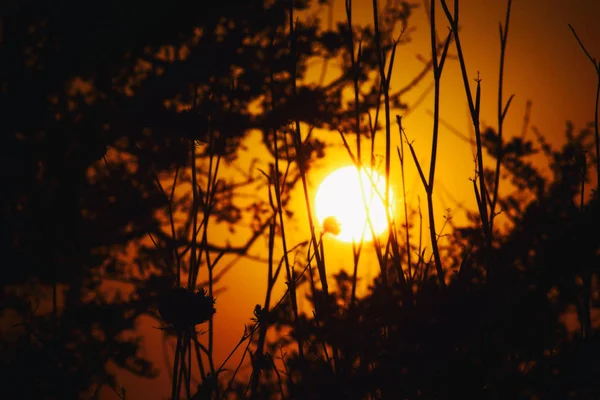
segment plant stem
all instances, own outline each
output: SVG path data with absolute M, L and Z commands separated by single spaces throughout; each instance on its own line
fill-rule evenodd
M 496 162 L 494 181 L 493 195 L 491 203 L 490 216 L 490 234 L 493 238 L 493 227 L 495 216 L 495 212 L 498 196 L 499 184 L 502 160 L 503 156 L 503 124 L 507 109 L 512 99 L 512 95 L 505 107 L 503 104 L 503 89 L 504 65 L 508 32 L 509 27 L 510 13 L 512 0 L 508 0 L 504 29 L 501 24 L 499 27 L 500 33 L 500 45 L 501 43 L 500 54 L 499 81 L 498 92 L 497 117 L 498 121 L 498 152 Z
M 597 177 L 597 191 L 600 191 L 600 141 L 599 134 L 600 92 L 600 61 L 597 62 L 595 58 L 592 57 L 583 44 L 583 43 L 579 38 L 574 29 L 569 23 L 568 25 L 577 41 L 587 57 L 592 63 L 596 72 L 598 80 L 597 81 L 597 86 L 595 99 L 594 122 L 595 141 L 596 153 L 596 159 L 597 163 L 596 167 Z

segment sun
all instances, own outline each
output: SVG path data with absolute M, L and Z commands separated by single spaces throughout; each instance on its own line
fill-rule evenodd
M 388 223 L 385 208 L 385 180 L 383 176 L 367 168 L 361 169 L 360 176 L 355 165 L 337 169 L 326 177 L 319 186 L 315 200 L 316 217 L 325 231 L 330 231 L 331 223 L 335 221 L 339 223 L 339 232 L 335 237 L 341 241 L 351 243 L 352 241 L 359 242 L 360 240 L 373 241 L 369 219 L 376 237 L 387 231 Z M 393 199 L 393 193 L 390 188 L 390 199 Z

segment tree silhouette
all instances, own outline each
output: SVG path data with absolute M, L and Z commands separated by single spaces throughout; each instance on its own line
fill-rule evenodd
M 150 377 L 156 372 L 139 354 L 135 323 L 138 316 L 148 313 L 154 315 L 156 297 L 172 283 L 175 263 L 186 257 L 193 211 L 189 192 L 174 202 L 160 184 L 159 176 L 177 176 L 189 185 L 190 142 L 198 144 L 199 174 L 209 174 L 208 161 L 218 156 L 226 163 L 233 163 L 242 139 L 251 129 L 261 131 L 266 148 L 273 153 L 273 131 L 295 120 L 316 127 L 348 127 L 353 108 L 342 99 L 341 92 L 357 78 L 362 87 L 378 64 L 370 27 L 357 28 L 364 41 L 357 69 L 352 67 L 346 45 L 348 29 L 344 23 L 327 30 L 316 17 L 298 21 L 294 29 L 296 46 L 292 54 L 289 42 L 287 1 L 216 2 L 210 6 L 192 1 L 147 3 L 138 1 L 89 4 L 68 0 L 51 3 L 33 0 L 3 2 L 0 9 L 0 106 L 2 110 L 1 163 L 6 190 L 1 200 L 2 248 L 6 265 L 0 285 L 3 360 L 1 374 L 10 383 L 2 390 L 25 397 L 71 398 L 84 391 L 116 382 L 105 366 L 108 360 L 137 374 Z M 301 84 L 293 97 L 291 70 L 300 83 L 305 75 L 309 58 L 340 56 L 344 60 L 339 76 L 328 84 Z M 211 217 L 235 226 L 242 212 L 255 212 L 237 207 L 234 196 L 235 185 L 257 183 L 226 181 L 216 191 L 217 205 Z M 391 31 L 396 23 L 406 24 L 412 7 L 403 1 L 388 8 L 389 20 L 380 28 Z M 210 250 L 242 253 L 266 229 L 268 218 L 256 210 L 257 231 L 243 247 L 222 249 L 207 242 Z M 156 216 L 160 212 L 183 212 L 187 219 L 177 230 L 177 239 L 168 234 L 169 222 Z M 309 136 L 304 143 L 307 168 L 315 157 L 322 156 L 323 143 Z M 294 1 L 295 10 L 309 10 L 310 1 Z M 132 244 L 138 250 L 133 258 L 125 253 Z M 149 234 L 158 247 L 144 245 Z M 281 158 L 291 163 L 297 155 L 287 154 Z M 392 96 L 398 106 L 403 91 Z M 389 52 L 393 42 L 386 41 L 383 48 Z M 290 186 L 299 178 L 291 174 Z M 373 97 L 374 88 L 363 95 Z M 102 286 L 112 281 L 110 291 Z

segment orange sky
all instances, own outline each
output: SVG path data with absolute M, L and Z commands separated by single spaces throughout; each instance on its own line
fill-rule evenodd
M 520 134 L 526 101 L 533 100 L 530 125 L 538 127 L 553 143 L 559 143 L 563 136 L 565 120 L 573 120 L 577 129 L 593 120 L 596 77 L 593 67 L 576 42 L 567 25 L 572 24 L 592 55 L 600 58 L 600 0 L 514 0 L 508 38 L 504 93 L 505 101 L 513 92 L 515 96 L 506 120 L 505 133 L 508 137 Z M 504 21 L 506 0 L 461 0 L 461 37 L 470 78 L 475 79 L 478 70 L 482 79 L 482 124 L 497 127 L 496 113 L 499 46 L 498 22 Z M 228 289 L 218 297 L 215 322 L 216 364 L 220 364 L 242 334 L 244 324 L 249 322 L 255 304 L 263 302 L 266 277 L 266 265 L 243 258 L 219 286 Z M 434 199 L 440 212 L 449 206 L 458 218 L 461 211 L 443 191 L 447 190 L 460 202 L 469 207 L 474 207 L 472 190 L 473 158 L 470 146 L 456 137 L 446 127 L 441 127 L 436 184 L 442 192 Z M 429 34 L 425 10 L 421 7 L 415 11 L 410 23 L 417 29 L 411 35 L 412 43 L 398 48 L 391 87 L 402 87 L 411 80 L 422 65 L 417 56 L 429 57 Z M 442 79 L 441 114 L 445 121 L 468 136 L 471 132 L 463 86 L 456 61 L 448 60 Z M 434 107 L 430 93 L 416 110 L 404 116 L 403 124 L 423 165 L 429 165 L 432 119 L 427 112 Z M 158 394 L 168 396 L 170 386 L 168 374 L 162 369 L 159 379 L 148 381 L 121 374 L 120 383 L 126 387 L 128 399 L 158 398 Z M 335 145 L 311 176 L 311 191 L 333 169 L 350 163 L 337 133 L 321 132 L 321 136 Z M 147 321 L 140 326 L 148 334 L 146 340 L 147 353 L 159 368 L 164 368 L 160 331 L 151 328 L 156 323 Z M 349 265 L 350 247 L 328 238 L 326 245 L 328 264 L 334 269 Z M 420 194 L 425 207 L 423 192 L 410 159 L 407 173 L 408 203 L 416 207 L 416 196 Z M 241 228 L 234 237 L 225 230 L 216 228 L 211 232 L 217 242 L 235 244 L 251 233 Z M 299 223 L 290 227 L 290 241 L 292 245 L 307 238 L 306 215 L 299 214 Z M 371 0 L 354 0 L 356 22 L 371 21 Z M 403 100 L 411 105 L 431 84 L 433 77 L 429 76 Z M 266 243 L 260 239 L 250 252 L 257 256 L 266 257 Z M 335 18 L 344 18 L 344 1 L 335 0 Z M 363 278 L 373 277 L 376 271 L 365 264 Z M 240 167 L 246 168 L 251 153 L 240 156 Z M 115 399 L 114 393 L 104 389 L 102 399 Z M 447 24 L 440 20 L 438 32 L 444 36 Z M 300 209 L 303 204 L 298 191 L 296 203 Z M 251 136 L 247 142 L 252 150 L 256 147 Z M 376 151 L 383 154 L 383 143 L 378 143 Z M 395 135 L 392 144 L 394 151 L 398 142 Z M 394 157 L 392 167 L 397 168 L 398 162 Z M 363 257 L 368 259 L 371 250 L 367 250 Z M 232 258 L 221 261 L 224 266 Z M 439 7 L 439 17 L 444 15 Z

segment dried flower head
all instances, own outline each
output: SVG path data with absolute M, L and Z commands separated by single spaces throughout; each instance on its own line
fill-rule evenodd
M 214 307 L 215 300 L 203 289 L 198 289 L 196 292 L 180 287 L 169 289 L 158 298 L 158 309 L 161 316 L 166 323 L 178 330 L 192 328 L 196 325 L 208 321 L 216 311 Z
M 341 231 L 341 226 L 339 222 L 335 217 L 331 216 L 324 218 L 323 225 L 323 233 L 329 233 L 335 236 L 339 235 Z

